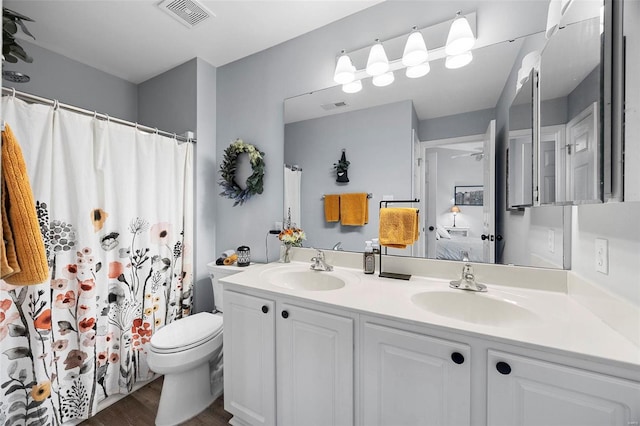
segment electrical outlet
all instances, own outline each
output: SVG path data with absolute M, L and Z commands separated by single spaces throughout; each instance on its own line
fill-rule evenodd
M 553 229 L 549 229 L 548 232 L 548 250 L 550 253 L 554 253 L 555 251 L 555 232 Z
M 596 271 L 604 274 L 608 274 L 608 240 L 599 238 L 595 239 L 595 267 Z

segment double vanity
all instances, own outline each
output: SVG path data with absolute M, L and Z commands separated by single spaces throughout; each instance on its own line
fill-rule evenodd
M 449 282 L 460 278 L 463 263 L 390 258 L 389 267 L 414 273 L 409 282 L 363 274 L 358 267 L 362 258 L 356 253 L 327 253 L 327 263 L 333 266 L 332 272 L 310 270 L 311 249 L 295 249 L 293 263 L 260 265 L 224 279 L 225 409 L 234 415 L 230 423 L 236 425 L 564 425 L 637 425 L 640 420 L 640 347 L 573 299 L 567 292 L 567 272 L 493 265 L 477 265 L 477 280 L 487 285 L 488 292 L 472 292 L 450 288 Z

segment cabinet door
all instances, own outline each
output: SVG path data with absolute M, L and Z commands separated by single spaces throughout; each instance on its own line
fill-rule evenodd
M 353 319 L 292 305 L 287 303 L 279 303 L 277 311 L 277 394 L 277 414 L 279 426 L 321 425 L 353 425 L 354 420 L 353 407 L 353 366 L 354 362 L 353 347 Z
M 223 300 L 224 316 L 223 348 L 224 354 L 224 409 L 235 416 L 232 424 L 275 425 L 275 302 L 230 291 L 225 291 Z
M 369 426 L 382 425 L 470 425 L 470 350 L 469 346 L 399 329 L 368 322 L 365 322 L 363 328 L 363 387 L 363 424 Z
M 625 380 L 592 372 L 490 350 L 488 354 L 488 425 L 516 426 L 520 425 L 535 426 L 600 426 L 615 425 L 620 426 L 637 425 L 640 418 L 640 383 Z

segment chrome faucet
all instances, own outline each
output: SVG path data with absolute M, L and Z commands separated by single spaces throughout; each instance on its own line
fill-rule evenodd
M 315 255 L 311 260 L 313 263 L 310 267 L 311 270 L 318 271 L 332 271 L 333 267 L 327 264 L 325 258 L 324 251 L 317 249 L 316 257 Z
M 343 250 L 342 246 L 342 242 L 340 241 L 335 244 L 332 249 L 334 251 L 341 251 Z
M 465 263 L 462 270 L 462 275 L 460 280 L 450 281 L 450 287 L 453 288 L 463 290 L 479 292 L 486 292 L 487 290 L 486 285 L 476 282 L 475 277 L 472 266 L 469 262 L 468 253 L 463 251 L 463 260 Z

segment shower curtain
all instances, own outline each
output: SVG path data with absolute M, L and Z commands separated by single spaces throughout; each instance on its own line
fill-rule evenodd
M 44 239 L 50 272 L 50 281 L 27 287 L 14 287 L 0 280 L 0 425 L 58 425 L 74 419 L 85 419 L 95 414 L 98 402 L 112 395 L 129 393 L 136 383 L 150 379 L 155 374 L 147 367 L 146 356 L 151 336 L 162 326 L 190 313 L 192 272 L 192 145 L 154 134 L 146 134 L 134 128 L 39 104 L 29 104 L 13 97 L 2 97 L 3 119 L 12 129 L 22 147 L 34 196 L 40 228 Z
M 286 220 L 290 211 L 291 221 L 296 226 L 302 228 L 301 217 L 301 170 L 289 168 L 285 164 L 284 169 L 284 200 L 283 219 Z

